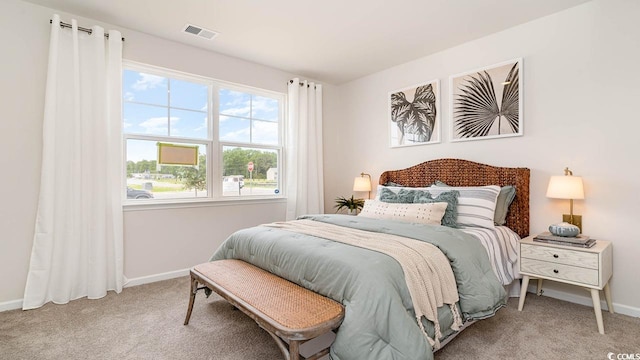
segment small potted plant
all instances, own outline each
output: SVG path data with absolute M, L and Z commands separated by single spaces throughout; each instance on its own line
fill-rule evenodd
M 349 215 L 356 215 L 358 211 L 364 206 L 364 199 L 357 199 L 352 196 L 350 198 L 340 197 L 336 198 L 336 205 L 333 207 L 336 208 L 336 212 L 338 212 L 344 208 L 346 208 Z

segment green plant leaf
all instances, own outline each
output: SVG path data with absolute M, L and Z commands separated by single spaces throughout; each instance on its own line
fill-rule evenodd
M 351 198 L 340 197 L 336 198 L 335 202 L 336 202 L 335 208 L 337 212 L 343 209 L 344 208 L 352 210 L 360 210 L 364 205 L 364 199 L 355 199 L 352 194 Z

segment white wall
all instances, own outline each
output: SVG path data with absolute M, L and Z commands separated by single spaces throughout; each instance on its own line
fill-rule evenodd
M 640 243 L 635 235 L 640 201 L 638 189 L 640 176 L 638 135 L 640 131 L 640 118 L 636 109 L 640 96 L 638 61 L 640 57 L 640 2 L 635 0 L 603 0 L 592 2 L 377 73 L 343 85 L 326 97 L 325 140 L 325 207 L 329 210 L 335 197 L 351 194 L 352 179 L 362 171 L 371 173 L 376 184 L 381 171 L 404 168 L 433 158 L 461 158 L 494 165 L 531 168 L 531 233 L 544 231 L 549 224 L 559 222 L 562 213 L 568 211 L 568 202 L 544 197 L 550 175 L 561 175 L 565 165 L 584 178 L 586 200 L 575 202 L 575 213 L 583 215 L 584 233 L 596 238 L 612 240 L 614 248 L 614 273 L 611 285 L 614 303 L 627 312 L 640 315 L 640 294 L 638 262 Z M 448 76 L 518 57 L 524 58 L 524 137 L 449 143 Z M 441 116 L 444 124 L 443 143 L 395 149 L 388 148 L 388 92 L 433 79 L 441 80 Z M 548 284 L 549 288 L 584 296 L 584 290 Z
M 3 116 L 0 120 L 0 144 L 6 147 L 0 159 L 2 174 L 0 178 L 0 310 L 3 303 L 15 306 L 23 296 L 32 243 L 39 188 L 43 107 L 50 28 L 49 19 L 57 11 L 16 0 L 3 0 L 0 4 L 0 42 L 4 45 L 0 59 L 0 108 Z M 206 260 L 226 237 L 235 230 L 261 223 L 285 219 L 285 204 L 282 200 L 249 204 L 148 210 L 126 210 L 124 215 L 125 231 L 125 276 L 130 279 L 181 270 Z M 169 41 L 135 31 L 119 28 L 125 38 L 123 53 L 125 59 L 154 65 L 279 92 L 286 93 L 286 82 L 295 75 L 268 67 Z M 99 24 L 111 29 L 116 27 L 59 12 L 66 23 L 76 17 L 84 27 Z

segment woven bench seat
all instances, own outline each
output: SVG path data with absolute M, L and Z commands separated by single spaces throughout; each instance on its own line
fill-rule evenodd
M 339 327 L 344 317 L 344 309 L 342 305 L 332 300 L 277 276 L 241 260 L 227 259 L 200 264 L 191 269 L 191 289 L 188 310 L 184 324 L 188 325 L 197 291 L 206 287 L 218 294 L 250 317 L 272 336 L 287 360 L 305 359 L 299 353 L 299 347 L 303 343 Z M 329 353 L 328 347 L 306 358 L 308 360 L 317 359 Z M 199 288 L 198 283 L 205 286 Z

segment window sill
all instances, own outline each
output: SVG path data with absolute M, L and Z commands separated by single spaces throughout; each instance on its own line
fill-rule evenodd
M 123 203 L 123 212 L 134 211 L 161 210 L 171 209 L 190 208 L 208 207 L 231 206 L 265 204 L 286 203 L 286 197 L 254 197 L 248 198 L 228 198 L 210 199 L 212 198 L 169 200 L 133 200 L 135 201 L 125 200 Z

